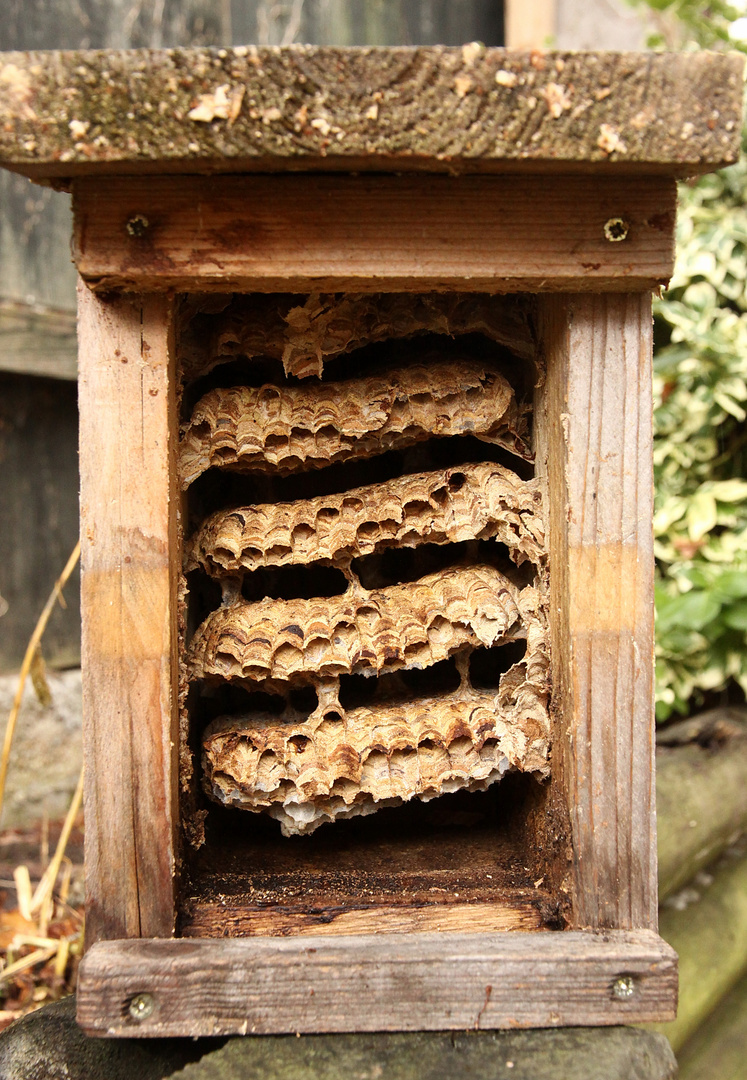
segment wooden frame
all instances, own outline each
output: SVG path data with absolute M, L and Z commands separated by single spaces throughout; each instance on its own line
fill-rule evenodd
M 180 231 L 181 200 L 158 217 L 168 181 L 150 194 L 136 184 L 129 203 L 118 197 L 118 219 L 108 228 L 99 227 L 117 185 L 86 182 L 75 188 L 80 268 L 100 293 L 80 285 L 84 635 L 87 769 L 89 949 L 81 968 L 78 1015 L 86 1031 L 110 1034 L 210 1033 L 631 1022 L 671 1017 L 676 995 L 676 957 L 656 934 L 655 829 L 654 825 L 650 366 L 651 312 L 649 292 L 617 292 L 632 273 L 611 243 L 604 294 L 539 292 L 539 339 L 548 373 L 536 399 L 537 467 L 547 481 L 550 537 L 551 622 L 556 720 L 553 780 L 555 806 L 567 808 L 572 852 L 571 931 L 367 935 L 214 941 L 174 938 L 177 798 L 175 788 L 176 598 L 172 551 L 176 533 L 174 378 L 168 289 L 216 287 L 214 254 L 204 258 Z M 456 241 L 434 270 L 432 238 L 425 230 L 408 245 L 408 275 L 395 278 L 410 290 L 475 288 Z M 586 270 L 578 265 L 574 223 L 559 220 L 554 235 L 566 238 L 565 270 L 544 281 L 499 233 L 492 237 L 496 267 L 512 258 L 519 277 L 539 291 L 570 281 L 588 289 Z M 273 258 L 293 259 L 281 249 L 256 268 L 256 252 L 225 252 L 237 268 L 228 278 L 246 287 L 278 288 Z M 136 208 L 162 223 L 160 234 L 136 266 L 131 237 L 116 223 Z M 306 291 L 350 285 L 320 253 L 292 277 L 293 288 Z M 355 278 L 356 288 L 380 289 L 389 253 L 368 247 Z M 232 203 L 236 180 L 215 181 L 202 225 L 215 238 L 210 207 L 229 208 L 234 228 L 241 209 Z M 268 199 L 271 214 L 285 194 L 270 193 L 262 177 L 241 181 L 248 207 Z M 295 220 L 292 247 L 307 256 L 318 233 L 315 225 Z M 159 243 L 194 270 L 158 275 Z M 666 273 L 672 233 L 658 229 L 656 272 Z M 672 187 L 658 185 L 658 213 L 673 221 Z M 117 418 L 117 442 L 101 438 L 101 410 Z M 127 1008 L 144 993 L 157 1004 L 144 1019 Z M 110 296 L 108 282 L 160 291 Z M 328 179 L 344 206 L 349 179 Z M 509 190 L 494 178 L 507 217 L 512 217 Z M 265 988 L 258 997 L 229 988 L 249 983 Z M 349 990 L 361 978 L 370 989 L 363 1001 Z M 463 207 L 458 200 L 448 228 L 457 233 Z
M 309 48 L 17 54 L 1 58 L 0 164 L 73 191 L 80 306 L 82 571 L 88 909 L 86 954 L 80 968 L 78 1016 L 88 1033 L 137 1036 L 622 1023 L 671 1018 L 676 1004 L 676 956 L 657 934 L 654 797 L 651 359 L 651 291 L 667 282 L 673 263 L 675 181 L 737 160 L 742 109 L 742 61 L 724 54 L 521 53 L 472 45 L 456 48 L 346 50 Z M 285 909 L 277 919 L 251 903 L 222 922 L 220 889 L 191 917 L 179 885 L 185 863 L 187 819 L 179 724 L 185 690 L 180 568 L 182 515 L 191 507 L 177 486 L 179 293 L 197 294 L 214 311 L 213 293 L 306 294 L 314 321 L 319 294 L 431 295 L 490 296 L 504 323 L 497 342 L 544 372 L 533 399 L 535 468 L 543 486 L 546 547 L 533 565 L 547 602 L 553 699 L 539 726 L 553 726 L 550 783 L 521 790 L 521 826 L 505 850 L 527 853 L 532 835 L 543 871 L 465 898 L 453 890 L 449 901 L 356 904 Z M 213 852 L 221 860 L 231 844 L 226 832 Z
M 428 175 L 341 177 L 325 174 L 206 178 L 187 176 L 176 183 L 168 177 L 76 180 L 75 258 L 81 275 L 94 290 L 124 289 L 137 292 L 199 289 L 248 292 L 363 291 L 425 291 L 455 288 L 496 292 L 605 289 L 632 291 L 666 281 L 672 266 L 675 186 L 671 178 L 534 175 L 448 177 Z M 605 235 L 619 221 L 620 238 Z

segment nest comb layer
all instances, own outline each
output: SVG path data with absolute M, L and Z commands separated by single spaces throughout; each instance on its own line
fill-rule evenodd
M 252 603 L 238 601 L 209 614 L 196 633 L 190 651 L 190 668 L 193 678 L 216 676 L 226 679 L 288 679 L 302 675 L 334 676 L 350 673 L 376 674 L 406 667 L 424 668 L 446 658 L 464 645 L 492 646 L 519 624 L 518 589 L 502 574 L 491 566 L 456 567 L 425 576 L 416 582 L 368 591 L 353 583 L 341 597 L 290 600 L 267 599 Z
M 183 376 L 189 380 L 203 375 L 216 365 L 236 357 L 269 357 L 282 362 L 286 374 L 301 378 L 322 377 L 326 359 L 334 359 L 375 342 L 409 340 L 430 332 L 451 337 L 478 333 L 528 362 L 537 359 L 526 298 L 460 294 L 382 294 L 313 294 L 305 298 L 285 295 L 238 296 L 228 303 L 216 295 L 198 297 L 186 305 L 199 317 L 180 341 L 180 358 Z M 211 312 L 205 325 L 204 311 Z
M 448 544 L 467 540 L 494 538 L 507 546 L 517 564 L 527 559 L 536 563 L 543 555 L 543 526 L 539 515 L 540 493 L 534 481 L 521 481 L 513 472 L 498 465 L 479 463 L 428 473 L 407 475 L 381 483 L 355 488 L 341 494 L 316 497 L 289 503 L 255 505 L 214 513 L 205 521 L 187 550 L 186 570 L 199 566 L 215 577 L 270 567 L 324 560 L 344 565 L 354 558 L 388 547 L 414 546 L 421 543 Z
M 203 774 L 206 791 L 219 802 L 255 811 L 264 810 L 280 821 L 284 835 L 308 834 L 327 821 L 361 815 L 417 797 L 424 801 L 459 789 L 482 790 L 512 769 L 548 775 L 549 720 L 547 712 L 548 664 L 536 590 L 528 586 L 519 597 L 527 634 L 527 654 L 502 677 L 497 691 L 475 690 L 469 683 L 466 663 L 461 663 L 462 681 L 456 693 L 403 703 L 394 701 L 344 711 L 339 703 L 334 679 L 320 686 L 319 705 L 309 719 L 287 710 L 284 714 L 218 718 L 209 725 L 203 739 Z
M 208 392 L 196 405 L 183 434 L 180 452 L 181 483 L 186 487 L 210 467 L 221 466 L 243 471 L 257 470 L 283 475 L 299 470 L 320 468 L 339 462 L 370 457 L 392 449 L 404 448 L 434 436 L 470 435 L 527 456 L 524 438 L 526 425 L 508 381 L 488 366 L 475 360 L 438 360 L 432 363 L 412 365 L 373 376 L 336 382 L 284 387 L 275 386 L 218 388 Z
M 214 719 L 203 732 L 203 787 L 213 800 L 277 817 L 285 834 L 311 832 L 320 824 L 415 798 L 428 799 L 454 790 L 485 788 L 511 769 L 547 776 L 549 747 L 547 634 L 538 591 L 523 574 L 497 570 L 502 544 L 515 564 L 542 564 L 545 554 L 540 487 L 490 460 L 443 467 L 443 453 L 472 457 L 475 446 L 464 435 L 529 459 L 527 410 L 495 363 L 501 346 L 515 347 L 514 358 L 530 364 L 519 376 L 520 393 L 526 393 L 527 372 L 537 371 L 525 313 L 487 298 L 377 297 L 312 297 L 295 307 L 291 298 L 237 298 L 210 317 L 200 313 L 181 345 L 183 375 L 201 376 L 229 357 L 259 358 L 258 373 L 280 359 L 291 382 L 211 389 L 199 399 L 182 431 L 179 466 L 184 489 L 211 468 L 280 477 L 366 459 L 418 444 L 422 471 L 339 491 L 340 471 L 329 475 L 335 493 L 219 509 L 201 522 L 185 551 L 185 571 L 208 574 L 222 586 L 224 604 L 204 617 L 184 654 L 185 674 L 210 696 L 221 682 L 284 699 L 282 713 L 255 711 L 256 697 L 247 702 L 245 713 Z M 401 565 L 425 570 L 436 560 L 450 565 L 412 581 L 389 585 L 379 552 L 423 545 L 461 545 L 453 555 L 430 550 Z M 369 374 L 322 380 L 326 361 L 376 341 L 389 366 L 369 368 Z M 474 670 L 496 660 L 490 691 L 470 682 L 471 652 L 477 648 L 495 649 Z M 244 599 L 267 588 L 298 589 L 309 599 Z M 501 645 L 526 638 L 525 656 L 506 671 Z M 293 710 L 300 688 L 314 688 L 317 704 L 311 716 Z M 319 573 L 325 565 L 342 572 L 340 596 L 320 596 L 332 581 Z M 442 668 L 434 683 L 426 672 L 442 660 L 458 668 L 458 690 Z M 489 359 L 471 333 L 493 342 Z M 304 567 L 301 578 L 283 578 L 285 568 Z M 430 334 L 411 350 L 402 340 Z M 197 508 L 210 478 L 194 490 Z M 346 677 L 368 676 L 355 690 Z M 348 693 L 366 697 L 350 708 Z

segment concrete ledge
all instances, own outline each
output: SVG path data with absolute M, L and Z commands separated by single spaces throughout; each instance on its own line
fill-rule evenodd
M 230 1040 L 226 1046 L 179 1072 L 179 1080 L 376 1080 L 533 1080 L 673 1080 L 677 1074 L 676 1061 L 666 1040 L 633 1028 L 577 1029 L 487 1033 L 436 1033 L 287 1037 Z

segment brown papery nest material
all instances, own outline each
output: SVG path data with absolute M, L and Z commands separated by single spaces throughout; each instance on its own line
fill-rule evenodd
M 204 788 L 215 801 L 255 811 L 264 810 L 280 821 L 284 835 L 311 833 L 321 824 L 340 818 L 369 814 L 416 797 L 424 801 L 459 789 L 480 790 L 499 780 L 510 768 L 545 777 L 549 774 L 548 660 L 536 589 L 528 588 L 521 593 L 522 616 L 528 631 L 526 656 L 502 676 L 497 690 L 478 690 L 470 686 L 464 654 L 460 667 L 463 677 L 456 693 L 405 702 L 387 702 L 346 710 L 340 706 L 335 679 L 320 681 L 318 707 L 308 719 L 288 709 L 282 716 L 258 713 L 252 716 L 219 718 L 209 725 L 203 737 Z
M 286 374 L 300 378 L 321 377 L 326 362 L 376 342 L 415 339 L 428 332 L 451 337 L 479 333 L 527 362 L 537 361 L 530 315 L 531 300 L 526 297 L 499 297 L 482 294 L 434 293 L 415 295 L 408 293 L 312 294 L 307 297 L 258 294 L 227 299 L 213 294 L 196 297 L 186 304 L 185 316 L 203 311 L 212 312 L 209 333 L 185 333 L 180 344 L 180 359 L 184 377 L 190 380 L 205 374 L 218 364 L 236 357 L 269 357 L 282 362 Z
M 268 384 L 258 388 L 240 387 L 211 389 L 197 404 L 184 431 L 180 451 L 180 473 L 185 488 L 210 467 L 226 467 L 241 471 L 271 472 L 280 475 L 378 455 L 389 450 L 403 448 L 434 436 L 474 435 L 481 440 L 529 457 L 525 442 L 526 422 L 515 401 L 513 389 L 504 377 L 479 361 L 438 359 L 428 364 L 417 364 L 375 375 L 338 382 L 282 387 Z
M 410 546 L 425 543 L 444 544 L 491 537 L 506 545 L 517 564 L 527 559 L 536 562 L 544 555 L 544 528 L 540 517 L 541 495 L 537 482 L 520 480 L 513 472 L 495 464 L 480 463 L 395 478 L 385 482 L 354 488 L 340 494 L 320 496 L 289 503 L 261 504 L 216 512 L 205 521 L 189 547 L 185 569 L 190 570 L 198 566 L 214 576 L 252 571 L 261 567 L 305 563 L 320 559 L 342 563 L 384 548 Z
M 353 583 L 341 597 L 285 600 L 267 598 L 254 603 L 239 601 L 211 612 L 196 632 L 190 651 L 190 673 L 193 678 L 216 676 L 226 679 L 289 679 L 302 674 L 336 676 L 345 673 L 373 674 L 410 667 L 424 668 L 446 658 L 464 645 L 492 646 L 519 623 L 519 589 L 494 567 L 482 565 L 452 568 L 425 576 L 417 582 L 369 591 Z

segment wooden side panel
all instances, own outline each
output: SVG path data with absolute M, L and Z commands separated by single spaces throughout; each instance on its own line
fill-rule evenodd
M 675 952 L 651 931 L 615 932 L 597 936 L 580 932 L 532 934 L 515 931 L 485 935 L 469 934 L 361 935 L 335 938 L 187 940 L 100 943 L 92 948 L 81 965 L 77 1003 L 78 1021 L 87 1033 L 115 1036 L 193 1036 L 258 1033 L 411 1030 L 471 1030 L 507 1027 L 621 1024 L 672 1017 L 676 1003 L 677 965 Z M 136 995 L 147 995 L 133 1011 L 143 1019 L 134 1019 L 129 1006 Z
M 0 372 L 0 458 L 2 473 L 0 488 L 0 591 L 2 615 L 0 641 L 0 672 L 17 672 L 39 615 L 55 582 L 76 542 L 78 534 L 78 414 L 75 384 Z M 64 590 L 66 608 L 56 607 L 44 636 L 43 653 L 47 664 L 54 668 L 78 666 L 80 655 L 79 581 L 77 572 Z M 4 819 L 7 825 L 9 806 L 6 798 Z
M 87 935 L 89 943 L 101 938 L 158 937 L 174 931 L 174 888 L 175 769 L 173 751 L 176 704 L 175 659 L 175 580 L 168 553 L 176 549 L 176 506 L 172 486 L 174 404 L 169 352 L 170 302 L 165 297 L 104 300 L 79 287 L 80 414 L 84 734 L 86 753 L 86 823 Z
M 674 181 L 662 177 L 536 176 L 447 177 L 434 175 L 345 176 L 303 175 L 76 179 L 75 184 L 75 255 L 80 274 L 96 291 L 120 288 L 137 292 L 200 289 L 272 292 L 359 291 L 399 290 L 413 292 L 454 288 L 495 292 L 649 288 L 668 280 L 673 267 Z
M 574 863 L 574 922 L 579 927 L 657 927 L 653 688 L 653 588 L 651 367 L 652 333 L 651 302 L 649 294 L 546 297 L 540 303 L 548 376 L 538 409 L 540 467 L 547 471 L 553 662 L 557 729 L 553 762 L 554 780 L 563 786 L 570 814 Z

